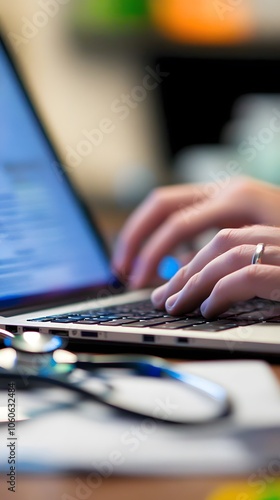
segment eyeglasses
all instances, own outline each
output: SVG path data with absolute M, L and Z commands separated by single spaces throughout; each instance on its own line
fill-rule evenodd
M 179 424 L 200 424 L 212 422 L 231 413 L 231 404 L 226 390 L 220 385 L 203 377 L 189 373 L 181 372 L 162 359 L 157 357 L 136 356 L 126 355 L 122 356 L 112 355 L 107 356 L 86 354 L 75 354 L 65 349 L 66 340 L 58 336 L 32 331 L 14 335 L 4 330 L 0 330 L 0 336 L 4 337 L 5 348 L 0 350 L 0 378 L 19 381 L 25 379 L 30 386 L 42 382 L 72 391 L 88 399 L 104 404 L 109 407 L 132 415 L 152 418 L 157 421 L 161 421 Z M 161 379 L 161 384 L 167 384 L 163 379 L 173 381 L 172 391 L 179 388 L 185 392 L 189 389 L 208 404 L 207 411 L 191 411 L 191 408 L 181 408 L 166 412 L 154 407 L 148 396 L 148 391 L 151 379 Z M 81 369 L 84 374 L 98 378 L 99 384 L 84 388 L 73 376 L 77 372 L 81 373 Z M 129 375 L 124 378 L 126 384 L 119 385 L 115 383 L 116 369 L 129 370 Z M 139 394 L 137 381 L 142 383 L 144 376 L 147 382 L 144 393 Z M 100 376 L 100 370 L 106 369 L 106 376 Z M 108 371 L 114 375 L 108 378 Z M 130 390 L 127 392 L 127 381 Z

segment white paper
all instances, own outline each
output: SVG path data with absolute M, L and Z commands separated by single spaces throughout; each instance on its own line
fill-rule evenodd
M 213 361 L 181 364 L 179 368 L 208 378 L 221 384 L 228 390 L 234 406 L 233 414 L 212 424 L 196 426 L 162 424 L 151 418 L 134 419 L 114 411 L 99 403 L 77 401 L 76 396 L 64 390 L 55 388 L 24 393 L 17 391 L 17 404 L 20 412 L 38 416 L 24 422 L 18 422 L 16 427 L 17 471 L 82 470 L 97 473 L 102 476 L 116 474 L 169 474 L 173 475 L 202 473 L 207 474 L 234 474 L 250 472 L 266 462 L 270 458 L 274 458 L 280 448 L 280 392 L 277 380 L 266 363 L 257 361 Z M 157 381 L 149 380 L 155 404 L 161 406 L 162 411 L 171 411 L 181 399 L 181 389 L 170 382 L 163 393 Z M 0 424 L 0 471 L 7 471 L 7 424 Z M 193 394 L 183 394 L 187 404 L 203 411 L 208 411 L 201 402 L 196 402 Z M 147 389 L 138 382 L 130 386 L 142 398 L 146 397 Z M 7 399 L 6 391 L 0 391 L 0 406 L 5 406 Z M 53 404 L 58 405 L 54 411 Z

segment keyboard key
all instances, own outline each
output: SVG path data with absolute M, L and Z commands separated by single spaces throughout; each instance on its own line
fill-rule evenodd
M 222 320 L 218 320 L 216 321 L 209 322 L 202 324 L 198 325 L 194 325 L 190 327 L 186 328 L 190 330 L 191 330 L 211 332 L 217 332 L 229 329 L 236 328 L 238 325 L 236 323 L 224 322 Z
M 78 324 L 91 325 L 96 325 L 101 323 L 97 320 L 94 320 L 86 319 L 84 320 L 77 321 L 74 323 Z
M 175 322 L 177 321 L 172 318 L 168 319 L 170 318 L 164 317 L 166 318 L 158 318 L 147 320 L 140 320 L 136 322 L 130 323 L 130 326 L 135 327 L 151 327 L 155 325 L 159 325 L 157 326 L 164 324 L 168 322 Z
M 113 320 L 106 322 L 102 322 L 102 325 L 105 326 L 116 326 L 129 325 L 135 322 L 135 320 L 133 319 L 116 319 L 118 320 Z
M 179 329 L 183 329 L 188 327 L 191 326 L 205 323 L 207 321 L 204 319 L 205 320 L 185 319 L 187 320 L 182 320 L 178 321 L 170 322 L 163 324 L 160 325 L 160 328 L 171 330 Z

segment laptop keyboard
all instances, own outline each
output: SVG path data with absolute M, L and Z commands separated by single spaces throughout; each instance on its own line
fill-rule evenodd
M 155 310 L 149 300 L 127 304 L 85 310 L 77 313 L 73 313 L 29 319 L 34 321 L 70 324 L 86 325 L 121 326 L 129 326 L 135 328 L 143 328 L 145 327 L 172 330 L 182 329 L 215 332 L 262 322 L 266 321 L 280 323 L 280 303 L 261 299 L 253 299 L 249 301 L 237 303 L 225 313 L 212 321 L 207 320 L 200 314 L 199 309 L 186 315 L 178 316 L 170 316 L 164 311 Z

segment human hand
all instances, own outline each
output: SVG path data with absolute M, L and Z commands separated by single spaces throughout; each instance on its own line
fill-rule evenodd
M 152 294 L 152 302 L 156 308 L 165 308 L 168 313 L 173 315 L 185 314 L 192 311 L 200 306 L 202 314 L 207 318 L 219 315 L 237 301 L 250 299 L 256 296 L 265 299 L 280 300 L 280 228 L 265 226 L 252 226 L 236 229 L 223 229 L 202 249 L 198 253 L 190 263 L 179 270 L 169 282 L 156 289 Z M 261 242 L 266 245 L 262 258 L 262 264 L 250 264 L 256 248 L 256 245 Z
M 113 260 L 113 267 L 118 274 L 127 280 L 131 288 L 138 288 L 149 285 L 155 282 L 158 266 L 162 258 L 176 249 L 180 243 L 184 242 L 190 244 L 199 235 L 209 229 L 218 229 L 228 227 L 238 227 L 251 224 L 261 224 L 280 225 L 280 189 L 272 185 L 244 177 L 231 179 L 226 187 L 222 188 L 213 182 L 206 184 L 192 184 L 164 187 L 156 189 L 150 194 L 128 220 L 120 234 L 115 250 Z

